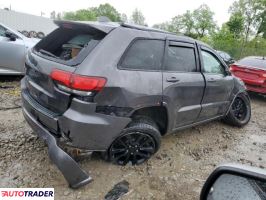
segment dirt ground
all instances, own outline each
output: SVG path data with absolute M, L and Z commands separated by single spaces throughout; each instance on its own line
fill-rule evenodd
M 266 97 L 251 94 L 252 110 L 252 117 L 250 123 L 243 128 L 234 128 L 217 121 L 175 133 L 164 137 L 159 152 L 143 165 L 135 167 L 133 166 L 116 166 L 100 159 L 99 156 L 93 156 L 89 159 L 83 160 L 80 163 L 83 169 L 90 173 L 94 180 L 92 183 L 80 189 L 76 190 L 69 189 L 62 175 L 52 163 L 48 157 L 46 145 L 31 134 L 32 130 L 28 126 L 23 118 L 20 106 L 19 78 L 1 78 L 0 83 L 0 187 L 54 187 L 55 191 L 55 199 L 62 199 L 66 200 L 75 199 L 84 199 L 96 200 L 103 199 L 107 192 L 117 183 L 124 180 L 129 181 L 129 192 L 120 199 L 126 200 L 149 200 L 166 199 L 181 200 L 199 199 L 199 194 L 202 186 L 209 173 L 219 164 L 228 163 L 238 163 L 255 166 L 262 168 L 266 167 Z M 5 109 L 8 107 L 14 109 Z

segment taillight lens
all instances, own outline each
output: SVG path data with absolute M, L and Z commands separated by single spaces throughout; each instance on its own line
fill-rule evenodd
M 230 65 L 230 71 L 232 72 L 236 71 L 236 65 Z
M 52 79 L 60 84 L 64 85 L 68 87 L 70 87 L 70 81 L 72 73 L 63 71 L 61 70 L 53 70 L 50 75 L 50 76 Z
M 79 75 L 69 72 L 61 70 L 56 69 L 51 72 L 50 77 L 58 84 L 59 88 L 63 90 L 81 95 L 89 95 L 94 91 L 98 91 L 102 90 L 106 83 L 106 79 L 102 77 L 98 77 L 86 76 Z

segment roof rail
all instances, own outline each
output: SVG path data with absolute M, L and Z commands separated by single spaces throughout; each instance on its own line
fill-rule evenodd
M 124 23 L 123 21 L 120 25 L 123 27 L 134 29 L 146 31 L 155 32 L 163 33 L 167 34 L 176 35 L 175 33 L 170 32 L 158 29 L 148 27 L 139 25 Z

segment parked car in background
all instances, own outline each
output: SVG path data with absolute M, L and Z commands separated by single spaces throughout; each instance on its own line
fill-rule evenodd
M 217 52 L 219 55 L 224 61 L 227 65 L 233 64 L 235 61 L 228 53 L 222 51 L 218 51 L 217 49 Z
M 231 65 L 230 70 L 236 77 L 238 77 L 245 83 L 248 90 L 251 91 L 259 93 L 266 94 L 266 58 L 264 57 L 258 57 L 252 56 L 250 57 L 246 57 L 242 59 L 235 63 L 235 64 Z
M 22 34 L 17 31 L 10 28 L 0 23 L 0 75 L 17 75 L 24 74 L 25 72 L 25 56 L 28 50 L 29 49 L 35 45 L 39 40 L 39 39 L 28 38 L 26 37 Z

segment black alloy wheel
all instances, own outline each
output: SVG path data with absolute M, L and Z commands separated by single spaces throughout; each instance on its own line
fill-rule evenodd
M 243 99 L 238 97 L 237 97 L 232 105 L 232 108 L 231 108 L 235 118 L 239 120 L 239 121 L 243 121 L 246 117 L 247 113 L 247 106 Z
M 138 165 L 144 162 L 148 159 L 155 153 L 156 149 L 156 144 L 154 139 L 148 134 L 147 134 L 140 132 L 131 132 L 121 136 L 114 141 L 109 150 L 109 155 L 112 161 L 117 164 L 120 165 L 125 165 L 129 163 L 133 165 Z

